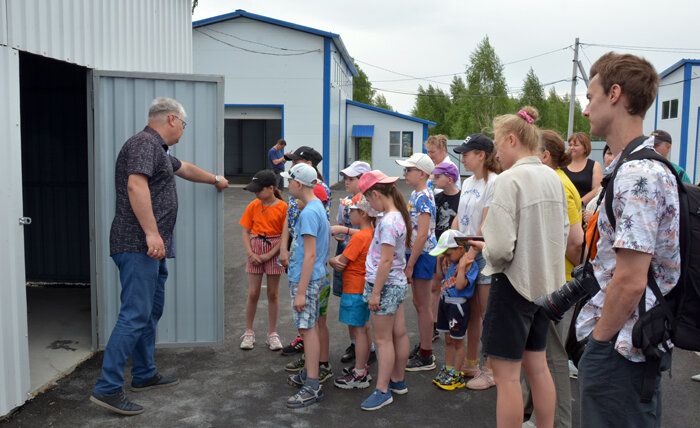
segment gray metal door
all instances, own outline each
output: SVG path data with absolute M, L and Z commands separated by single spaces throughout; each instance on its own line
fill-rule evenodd
M 24 254 L 24 227 L 19 219 L 23 217 L 20 121 L 19 60 L 18 51 L 4 46 L 0 46 L 0 116 L 0 197 L 0 403 L 0 417 L 8 413 L 14 408 L 24 403 L 28 396 L 30 388 L 27 315 Z
M 92 93 L 88 95 L 94 113 L 92 122 L 91 161 L 91 242 L 94 261 L 92 266 L 94 338 L 95 348 L 104 349 L 116 321 L 120 305 L 120 284 L 116 267 L 109 255 L 109 232 L 115 209 L 114 171 L 116 158 L 124 142 L 146 125 L 148 109 L 152 100 L 158 97 L 171 97 L 182 103 L 188 115 L 188 125 L 179 143 L 171 147 L 171 153 L 180 159 L 191 162 L 208 171 L 223 174 L 223 77 L 213 76 L 93 71 L 90 81 Z M 193 183 L 177 178 L 179 209 L 174 238 L 176 258 L 168 260 L 169 277 L 167 282 L 164 313 L 158 327 L 157 342 L 159 346 L 222 345 L 224 337 L 224 264 L 223 195 L 211 185 Z

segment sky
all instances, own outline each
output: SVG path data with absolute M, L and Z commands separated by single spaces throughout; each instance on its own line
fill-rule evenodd
M 561 95 L 570 92 L 575 38 L 579 38 L 582 46 L 578 54 L 586 73 L 598 57 L 611 50 L 621 53 L 631 53 L 645 57 L 661 72 L 682 58 L 700 58 L 700 0 L 684 0 L 651 1 L 591 0 L 585 2 L 564 0 L 490 0 L 477 2 L 466 0 L 376 0 L 372 1 L 266 0 L 200 0 L 192 20 L 197 20 L 232 12 L 238 9 L 265 16 L 339 34 L 349 53 L 368 76 L 370 81 L 396 111 L 410 115 L 418 87 L 437 86 L 448 92 L 454 73 L 463 76 L 471 54 L 482 39 L 487 36 L 503 64 L 506 81 L 511 93 L 516 96 L 531 66 L 542 84 L 559 81 L 544 88 L 547 93 L 552 86 Z M 579 79 L 576 89 L 577 97 L 585 107 L 585 83 Z

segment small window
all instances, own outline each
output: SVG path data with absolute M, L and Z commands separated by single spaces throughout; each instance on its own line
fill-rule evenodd
M 389 156 L 392 157 L 401 157 L 401 133 L 394 131 L 390 131 L 390 135 L 389 146 L 390 151 Z
M 670 119 L 678 117 L 678 98 L 673 100 L 665 101 L 662 104 L 662 119 Z
M 670 118 L 677 118 L 678 116 L 678 99 L 673 99 L 675 100 L 671 100 L 670 111 Z
M 402 157 L 410 157 L 413 153 L 413 132 L 402 132 Z
M 390 131 L 390 136 L 389 147 L 390 151 L 389 156 L 392 157 L 410 157 L 413 153 L 413 132 L 403 131 L 405 132 L 394 131 Z

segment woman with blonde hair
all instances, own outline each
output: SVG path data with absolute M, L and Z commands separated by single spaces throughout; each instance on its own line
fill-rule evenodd
M 445 135 L 439 134 L 428 137 L 424 144 L 428 155 L 436 166 L 440 165 L 442 163 L 449 163 L 455 165 L 459 172 L 459 167 L 451 159 L 447 152 L 447 138 Z M 444 190 L 437 188 L 434 184 L 434 176 L 431 174 L 428 181 L 428 188 L 436 195 L 442 192 Z M 458 190 L 461 189 L 460 180 L 456 180 L 455 184 Z
M 495 181 L 489 211 L 482 227 L 485 242 L 469 241 L 470 245 L 482 250 L 487 263 L 483 273 L 493 277 L 484 320 L 482 339 L 484 353 L 489 357 L 497 390 L 497 426 L 502 427 L 521 427 L 523 420 L 523 400 L 520 382 L 521 367 L 525 372 L 531 384 L 534 409 L 539 427 L 552 427 L 554 422 L 555 390 L 545 356 L 547 331 L 549 320 L 541 308 L 533 303 L 536 298 L 557 290 L 565 281 L 564 255 L 569 226 L 565 193 L 561 181 L 555 172 L 540 161 L 539 130 L 535 124 L 538 114 L 536 108 L 524 107 L 516 114 L 509 114 L 496 117 L 493 122 L 497 156 L 504 170 Z

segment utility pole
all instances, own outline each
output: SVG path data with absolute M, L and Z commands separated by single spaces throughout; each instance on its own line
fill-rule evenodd
M 577 73 L 577 69 L 579 66 L 578 56 L 579 42 L 578 36 L 575 40 L 574 57 L 573 61 L 572 76 L 570 98 L 567 138 L 571 136 L 573 132 L 574 121 L 574 117 L 576 94 Z

